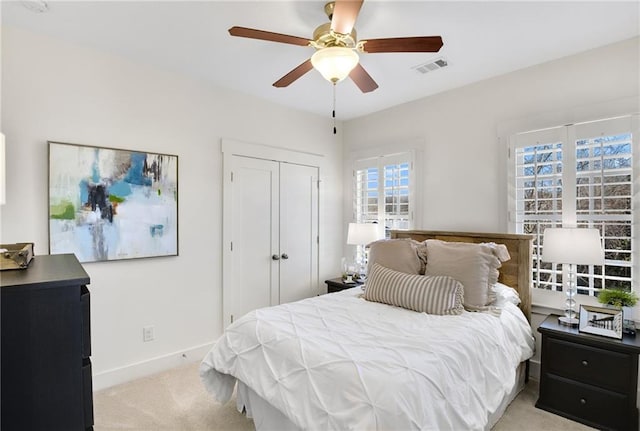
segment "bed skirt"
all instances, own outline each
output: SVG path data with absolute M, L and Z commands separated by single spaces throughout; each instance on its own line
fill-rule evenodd
M 257 394 L 250 388 L 240 381 L 237 381 L 237 387 L 236 398 L 238 411 L 244 412 L 246 416 L 253 419 L 256 431 L 271 431 L 275 430 L 284 431 L 300 431 L 300 428 L 290 421 L 286 416 Z M 510 390 L 495 411 L 489 412 L 487 425 L 484 430 L 489 431 L 499 420 L 508 406 L 524 388 L 527 376 L 526 361 L 521 363 L 516 371 L 515 379 Z

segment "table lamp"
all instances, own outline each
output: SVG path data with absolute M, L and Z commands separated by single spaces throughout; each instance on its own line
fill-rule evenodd
M 567 298 L 565 304 L 565 316 L 558 317 L 559 323 L 568 326 L 578 326 L 579 321 L 576 317 L 574 296 L 577 292 L 576 279 L 576 265 L 604 265 L 604 253 L 598 229 L 586 228 L 548 228 L 544 230 L 542 260 L 545 262 L 565 264 L 569 265 L 566 294 Z
M 348 230 L 347 241 L 347 245 L 365 246 L 372 242 L 383 238 L 382 226 L 374 223 L 349 223 Z M 355 260 L 361 274 L 363 274 L 365 270 L 367 261 L 366 256 L 366 250 L 363 250 L 363 253 L 358 257 Z

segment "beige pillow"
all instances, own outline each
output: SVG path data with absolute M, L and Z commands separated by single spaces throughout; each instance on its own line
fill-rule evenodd
M 366 300 L 388 304 L 419 312 L 438 315 L 457 315 L 462 313 L 464 309 L 463 304 L 464 289 L 461 283 L 449 276 L 427 276 L 404 273 L 387 268 L 375 263 L 367 279 L 364 296 Z
M 386 239 L 376 241 L 369 244 L 368 264 L 367 273 L 368 275 L 372 269 L 374 264 L 377 263 L 387 268 L 410 274 L 424 274 L 425 266 L 425 262 L 419 257 L 423 254 L 418 251 L 425 246 L 417 241 L 410 239 Z
M 426 275 L 443 275 L 452 277 L 462 283 L 464 287 L 464 305 L 466 309 L 479 310 L 492 304 L 496 299 L 493 285 L 497 282 L 499 274 L 498 269 L 502 262 L 510 258 L 506 246 L 490 243 L 483 243 L 479 244 L 458 242 L 446 242 L 438 240 L 426 240 L 427 250 L 427 256 Z

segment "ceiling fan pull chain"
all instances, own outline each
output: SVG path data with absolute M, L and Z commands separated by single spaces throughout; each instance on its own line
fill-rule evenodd
M 333 108 L 332 112 L 333 122 L 333 133 L 334 135 L 337 133 L 336 124 L 336 117 L 335 113 L 336 101 L 336 82 L 333 82 Z

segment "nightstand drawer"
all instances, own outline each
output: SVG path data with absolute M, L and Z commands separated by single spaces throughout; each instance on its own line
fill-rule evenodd
M 634 360 L 630 354 L 615 352 L 554 338 L 549 338 L 545 347 L 545 355 L 552 359 L 548 361 L 547 366 L 550 373 L 562 376 L 585 383 L 620 392 L 627 392 L 633 375 L 631 368 Z
M 625 395 L 597 388 L 552 375 L 547 375 L 545 391 L 547 395 L 544 399 L 544 408 L 559 412 L 568 417 L 577 418 L 582 422 L 601 427 L 615 429 L 637 429 L 637 423 L 634 428 L 628 422 L 629 398 Z

